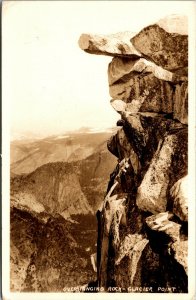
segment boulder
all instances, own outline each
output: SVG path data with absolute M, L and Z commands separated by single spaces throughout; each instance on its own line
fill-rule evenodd
M 153 72 L 147 72 L 149 73 L 141 74 L 136 73 L 130 78 L 125 78 L 122 80 L 120 80 L 109 86 L 109 90 L 110 96 L 114 99 L 120 99 L 128 103 L 134 102 L 137 102 L 137 111 L 144 112 L 152 112 L 173 113 L 173 88 L 171 84 L 167 81 L 161 80 L 154 76 Z M 134 103 L 133 108 L 136 104 Z
M 166 31 L 158 25 L 154 24 L 144 28 L 136 35 L 131 39 L 132 44 L 134 45 L 137 50 L 141 53 L 143 57 L 146 57 L 160 66 L 168 70 L 174 70 L 186 67 L 188 64 L 188 36 L 176 33 L 170 33 Z
M 140 260 L 143 252 L 145 248 L 149 241 L 145 237 L 140 234 L 136 234 L 132 235 L 130 234 L 126 236 L 125 236 L 124 240 L 121 243 L 116 259 L 115 264 L 116 266 L 120 265 L 121 261 L 124 257 L 128 257 L 128 268 L 129 286 L 132 286 L 134 281 L 138 275 L 139 272 L 141 272 L 140 267 Z
M 185 176 L 176 182 L 170 190 L 170 196 L 172 200 L 173 204 L 173 213 L 179 217 L 182 221 L 188 222 L 188 176 Z
M 156 291 L 156 285 L 160 286 L 162 285 L 161 276 L 159 276 L 159 255 L 153 252 L 149 244 L 148 239 L 144 235 L 135 233 L 137 234 L 127 234 L 121 242 L 121 243 L 117 257 L 115 260 L 114 278 L 116 285 L 121 287 L 123 292 L 152 292 L 154 287 Z
M 187 174 L 187 169 L 188 165 L 187 158 L 187 129 L 178 129 L 174 127 L 172 131 L 172 126 L 170 126 L 169 134 L 168 136 L 166 132 L 164 138 L 159 140 L 158 146 L 156 151 L 149 162 L 149 168 L 145 161 L 145 155 L 143 158 L 144 162 L 144 166 L 148 167 L 146 172 L 145 172 L 137 191 L 136 203 L 139 209 L 153 213 L 157 213 L 165 211 L 168 204 L 168 199 L 169 191 L 172 185 L 181 178 Z M 152 155 L 153 153 L 153 147 L 152 149 Z
M 142 210 L 150 212 L 154 214 L 166 211 L 167 203 L 167 195 L 168 187 L 170 180 L 170 173 L 172 162 L 173 155 L 174 155 L 177 142 L 177 137 L 174 135 L 168 135 L 164 140 L 160 140 L 157 150 L 147 171 L 138 189 L 136 201 L 138 208 Z
M 110 152 L 121 160 L 124 158 L 130 158 L 131 163 L 136 174 L 141 168 L 150 164 L 154 154 L 157 149 L 159 141 L 167 134 L 179 132 L 182 130 L 187 130 L 187 126 L 184 125 L 179 122 L 176 122 L 171 119 L 168 119 L 167 115 L 155 113 L 133 113 L 133 114 L 128 111 L 130 105 L 126 105 L 125 112 L 121 112 L 122 120 L 121 124 L 123 127 L 114 135 L 109 139 L 107 145 Z M 186 139 L 183 138 L 185 134 L 179 133 L 181 139 L 183 143 L 183 149 L 185 155 L 184 143 Z
M 150 231 L 149 238 L 154 241 L 154 243 L 161 244 L 161 243 L 165 244 L 169 244 L 169 242 L 173 242 L 181 240 L 180 239 L 180 231 L 181 225 L 169 220 L 173 217 L 173 214 L 167 211 L 167 212 L 157 214 L 146 218 L 146 222 L 147 226 Z M 152 237 L 152 233 L 153 235 L 153 240 Z M 157 237 L 157 238 L 154 237 L 158 236 Z
M 120 113 L 125 110 L 132 113 L 143 112 L 172 113 L 173 113 L 173 118 L 179 121 L 183 124 L 188 124 L 188 84 L 186 76 L 182 76 L 166 71 L 169 73 L 164 76 L 169 80 L 164 80 L 160 79 L 163 74 L 163 73 L 156 74 L 156 72 L 151 72 L 151 71 L 139 74 L 139 73 L 134 71 L 123 76 L 123 68 L 120 75 L 120 70 L 111 78 L 111 82 L 113 82 L 109 87 L 110 96 L 112 97 L 111 104 L 115 101 L 119 102 L 118 106 L 113 106 L 116 111 Z M 120 100 L 122 100 L 120 110 L 119 108 Z M 128 103 L 126 107 L 124 103 Z M 119 80 L 119 76 L 122 76 Z
M 121 100 L 116 99 L 112 99 L 110 102 L 113 108 L 119 113 L 121 113 L 125 111 L 127 106 L 126 102 L 125 102 Z
M 188 86 L 187 77 L 179 74 L 170 72 L 143 58 L 133 60 L 125 58 L 115 57 L 109 65 L 108 71 L 109 89 L 110 94 L 113 99 L 111 103 L 115 110 L 120 113 L 125 110 L 129 110 L 131 113 L 142 112 L 150 112 L 173 113 L 173 117 L 184 124 L 188 124 Z M 127 103 L 127 108 L 125 105 Z
M 182 266 L 185 271 L 188 277 L 188 240 L 179 240 L 177 241 L 171 245 L 171 251 L 173 255 L 175 260 Z
M 110 64 L 109 63 L 108 70 L 108 77 L 109 85 L 111 85 L 118 81 L 125 82 L 129 79 L 133 77 L 137 74 L 141 74 L 144 76 L 148 74 L 148 73 L 152 73 L 155 77 L 161 80 L 172 82 L 176 82 L 180 81 L 187 80 L 187 76 L 182 76 L 171 72 L 155 64 L 155 63 L 144 58 L 140 58 L 135 60 L 127 58 L 116 57 L 115 56 Z
M 183 129 L 186 130 L 187 126 L 184 125 L 169 118 L 167 114 L 152 113 L 146 112 L 134 113 L 130 113 L 129 108 L 129 104 L 127 104 L 126 111 L 122 113 L 122 117 L 124 122 L 123 128 L 126 135 L 127 139 L 138 156 L 140 161 L 141 165 L 146 166 L 151 163 L 151 160 L 154 154 L 157 149 L 159 141 L 165 137 L 168 134 L 180 131 Z M 131 109 L 132 112 L 132 106 Z
M 134 33 L 128 32 L 121 32 L 123 33 L 119 33 L 108 35 L 104 35 L 86 34 L 82 34 L 79 39 L 79 45 L 81 49 L 89 53 L 93 54 L 97 54 L 113 56 L 128 56 L 132 58 L 138 57 L 142 57 L 141 56 L 140 52 L 136 50 L 130 41 L 131 37 L 135 34 Z

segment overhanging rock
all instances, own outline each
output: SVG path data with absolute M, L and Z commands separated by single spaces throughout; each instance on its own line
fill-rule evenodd
M 111 286 L 121 287 L 124 292 L 133 292 L 136 287 L 152 287 L 152 292 L 158 292 L 160 286 L 172 287 L 175 292 L 187 292 L 188 286 L 187 268 L 188 212 L 187 182 L 188 160 L 187 146 L 188 142 L 188 38 L 185 28 L 187 24 L 185 17 L 171 16 L 141 30 L 137 35 L 127 32 L 108 36 L 100 35 L 82 35 L 79 41 L 79 45 L 84 51 L 95 54 L 114 56 L 108 67 L 108 75 L 109 91 L 111 98 L 110 103 L 121 119 L 116 124 L 120 127 L 117 133 L 110 138 L 107 144 L 110 152 L 117 157 L 117 165 L 110 178 L 106 197 L 103 202 L 103 206 L 98 212 L 98 248 L 97 275 L 98 285 L 108 292 Z M 142 288 L 137 292 L 148 292 L 148 289 Z

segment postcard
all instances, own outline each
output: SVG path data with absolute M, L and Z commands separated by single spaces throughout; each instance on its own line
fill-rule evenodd
M 195 56 L 195 21 L 196 7 L 194 1 L 6 1 L 2 3 L 2 216 L 2 300 L 43 299 L 73 299 L 94 297 L 121 299 L 182 299 L 192 300 L 195 296 Z

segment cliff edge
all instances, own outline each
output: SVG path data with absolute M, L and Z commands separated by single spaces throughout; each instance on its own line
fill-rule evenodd
M 188 133 L 188 36 L 186 32 L 187 18 L 177 16 L 164 19 L 143 29 L 138 34 L 133 35 L 128 32 L 111 35 L 102 35 L 82 34 L 79 40 L 79 47 L 90 54 L 108 55 L 113 57 L 108 67 L 108 75 L 109 91 L 111 98 L 110 104 L 119 113 L 118 132 L 108 140 L 108 149 L 117 159 L 117 165 L 110 177 L 106 194 L 101 207 L 97 212 L 98 226 L 97 261 L 97 285 L 106 291 L 137 292 L 158 292 L 181 293 L 188 292 L 188 269 L 187 262 L 188 240 L 188 209 L 187 186 L 188 160 L 187 155 Z

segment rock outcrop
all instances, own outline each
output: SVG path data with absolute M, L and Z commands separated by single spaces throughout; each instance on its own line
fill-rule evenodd
M 130 36 L 133 36 L 133 33 L 128 32 L 124 33 L 119 33 L 107 36 L 108 35 L 95 35 L 85 34 L 81 35 L 80 39 L 79 40 L 79 47 L 89 53 L 96 54 L 114 56 L 114 55 L 121 56 L 130 56 L 134 58 L 137 57 L 141 57 L 141 53 L 137 51 L 133 45 L 130 40 Z
M 137 292 L 188 292 L 187 264 L 188 216 L 187 178 L 188 166 L 187 150 L 188 138 L 188 37 L 184 31 L 186 20 L 183 16 L 161 20 L 156 24 L 148 26 L 135 35 L 129 32 L 108 36 L 100 35 L 84 34 L 80 37 L 79 44 L 81 49 L 89 53 L 114 56 L 108 67 L 108 74 L 109 92 L 112 98 L 110 102 L 112 106 L 119 114 L 120 118 L 116 125 L 120 127 L 117 133 L 108 140 L 108 149 L 117 159 L 117 165 L 110 177 L 107 191 L 102 205 L 97 212 L 98 226 L 97 259 L 97 278 L 99 287 L 106 291 Z

